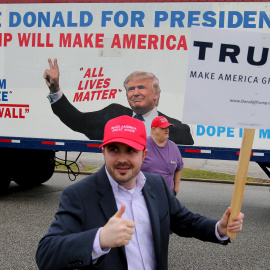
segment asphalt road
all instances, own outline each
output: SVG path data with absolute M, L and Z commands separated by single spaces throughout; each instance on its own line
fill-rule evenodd
M 241 269 L 250 270 L 270 269 L 270 258 L 269 254 L 270 246 L 270 196 L 269 187 L 255 186 L 246 186 L 243 202 L 242 210 L 245 214 L 245 222 L 243 231 L 227 246 L 201 242 L 195 239 L 178 238 L 174 233 L 171 237 L 169 249 L 169 269 L 173 270 L 186 269 L 206 270 L 213 269 L 237 270 Z M 1 270 L 33 270 L 37 269 L 34 258 L 38 242 L 47 230 L 54 217 L 62 190 L 71 183 L 66 174 L 55 173 L 51 179 L 43 185 L 29 189 L 23 189 L 12 182 L 9 193 L 0 197 L 0 265 Z M 178 197 L 182 203 L 191 210 L 215 218 L 219 219 L 230 203 L 234 185 L 229 185 L 214 183 L 202 183 L 183 181 L 180 185 L 180 191 Z M 80 180 L 83 176 L 79 176 L 76 181 Z

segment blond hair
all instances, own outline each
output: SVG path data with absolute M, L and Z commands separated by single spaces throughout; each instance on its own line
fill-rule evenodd
M 157 77 L 153 74 L 149 72 L 146 72 L 136 71 L 132 73 L 125 79 L 124 84 L 125 89 L 127 90 L 127 86 L 129 81 L 132 80 L 152 80 L 152 86 L 154 93 L 160 95 L 160 94 L 161 90 L 159 85 L 159 81 Z M 160 96 L 159 96 L 157 100 L 156 101 L 156 106 L 158 106 L 159 102 L 159 100 Z

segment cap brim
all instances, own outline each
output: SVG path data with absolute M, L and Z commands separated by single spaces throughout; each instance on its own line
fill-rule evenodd
M 161 128 L 166 128 L 170 126 L 174 127 L 174 125 L 169 123 L 165 123 L 159 126 Z
M 118 143 L 122 143 L 127 145 L 139 151 L 141 151 L 145 149 L 145 145 L 143 145 L 131 140 L 123 138 L 114 138 L 112 139 L 102 143 L 102 146 L 101 144 L 100 148 L 110 143 L 116 142 Z

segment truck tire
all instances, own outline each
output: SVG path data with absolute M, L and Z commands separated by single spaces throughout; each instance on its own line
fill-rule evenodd
M 36 150 L 34 151 L 28 152 L 27 165 L 23 161 L 20 173 L 17 173 L 14 175 L 12 180 L 21 186 L 27 187 L 36 186 L 41 184 L 49 180 L 54 173 L 55 163 L 55 152 L 53 151 Z
M 0 156 L 0 167 L 1 171 L 0 182 L 0 194 L 2 194 L 6 193 L 8 188 L 11 181 L 11 172 L 10 163 L 11 163 L 5 151 L 6 148 L 0 148 L 1 155 Z
M 1 178 L 0 183 L 0 195 L 5 194 L 7 191 L 11 181 L 11 179 L 5 175 L 4 174 Z
M 4 148 L 0 148 L 1 153 L 0 158 L 1 173 L 0 180 L 0 184 L 1 190 L 7 189 L 11 180 L 22 186 L 35 186 L 45 182 L 50 179 L 54 171 L 55 161 L 55 151 L 49 150 L 25 149 Z

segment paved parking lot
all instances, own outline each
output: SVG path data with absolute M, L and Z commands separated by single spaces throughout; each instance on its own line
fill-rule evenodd
M 241 269 L 252 270 L 270 269 L 270 258 L 269 254 L 270 246 L 270 196 L 269 187 L 246 186 L 242 210 L 245 214 L 245 222 L 243 232 L 239 233 L 230 245 L 224 247 L 216 244 L 204 243 L 194 239 L 179 238 L 174 233 L 171 237 L 169 249 L 169 270 L 190 269 L 200 270 L 219 269 L 237 270 Z M 38 242 L 44 233 L 46 233 L 50 224 L 54 218 L 54 214 L 57 209 L 60 196 L 63 189 L 72 183 L 65 174 L 55 173 L 51 179 L 43 185 L 29 189 L 24 189 L 12 183 L 8 193 L 0 198 L 0 259 L 1 263 L 0 269 L 7 270 L 37 270 L 34 258 Z M 178 197 L 182 203 L 191 210 L 215 218 L 219 219 L 230 203 L 234 185 L 229 185 L 214 183 L 202 183 L 183 181 L 180 185 L 180 191 Z M 80 180 L 83 176 L 79 176 L 76 181 Z

